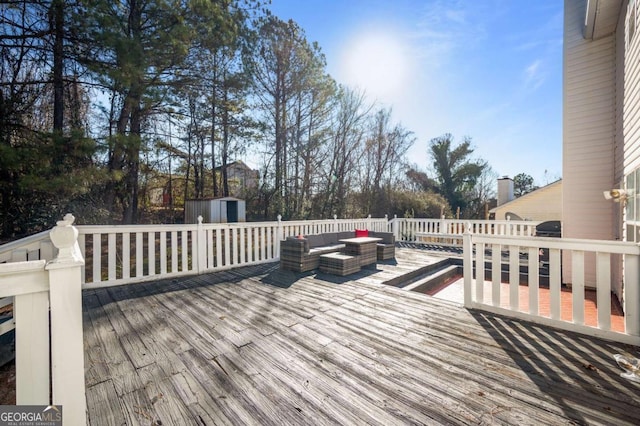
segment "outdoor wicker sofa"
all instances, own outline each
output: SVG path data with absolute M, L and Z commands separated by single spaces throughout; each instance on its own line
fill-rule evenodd
M 333 253 L 339 253 L 343 251 L 346 246 L 338 240 L 353 238 L 357 235 L 355 231 L 338 232 L 299 236 L 292 236 L 281 242 L 280 247 L 280 265 L 281 269 L 290 270 L 298 272 L 305 272 L 314 270 L 318 268 L 320 264 L 320 256 L 324 254 Z M 383 239 L 377 245 L 377 260 L 388 260 L 395 258 L 395 238 L 393 234 L 389 232 L 380 232 L 368 231 L 369 236 Z

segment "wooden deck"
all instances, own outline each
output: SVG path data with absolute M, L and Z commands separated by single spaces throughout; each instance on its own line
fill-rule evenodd
M 385 264 L 376 271 L 366 270 L 346 279 L 320 274 L 297 275 L 279 271 L 275 264 L 179 279 L 84 291 L 84 314 L 88 419 L 92 425 L 197 425 L 436 424 L 640 424 L 640 384 L 623 379 L 612 355 L 628 351 L 638 357 L 638 349 L 465 309 L 456 304 L 389 286 L 382 282 L 432 260 L 424 251 L 397 249 L 398 265 Z

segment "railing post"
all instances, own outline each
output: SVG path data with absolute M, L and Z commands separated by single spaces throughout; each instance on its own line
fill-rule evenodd
M 335 213 L 333 216 L 333 227 L 332 232 L 339 232 L 337 219 L 337 215 Z
M 396 214 L 394 214 L 394 218 L 392 221 L 392 232 L 396 241 L 398 241 L 400 240 L 399 235 L 399 222 Z
M 627 334 L 635 336 L 640 336 L 640 256 L 628 254 L 624 256 L 624 309 L 625 329 Z
M 448 233 L 446 221 L 444 213 L 441 217 L 439 231 L 439 233 L 443 234 Z
M 472 292 L 473 270 L 472 236 L 469 228 L 467 228 L 463 234 L 463 272 L 464 294 L 464 304 L 466 308 L 470 308 L 472 304 Z
M 70 213 L 50 231 L 50 239 L 59 251 L 58 256 L 47 264 L 50 286 L 51 349 L 53 405 L 64 405 L 64 425 L 86 425 L 86 408 L 82 305 L 81 272 L 84 262 L 77 242 L 78 230 L 72 226 L 75 219 Z
M 371 214 L 370 214 L 367 216 L 366 229 L 371 230 L 372 226 L 371 225 Z
M 200 214 L 197 219 L 198 222 L 197 227 L 197 249 L 198 253 L 193 254 L 197 259 L 197 271 L 199 274 L 204 272 L 207 268 L 206 261 L 207 263 L 206 242 L 206 232 L 203 226 L 203 218 Z

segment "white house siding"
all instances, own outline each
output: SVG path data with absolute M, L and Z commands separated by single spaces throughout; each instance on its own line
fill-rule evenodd
M 506 213 L 513 213 L 526 220 L 541 221 L 562 220 L 562 181 L 558 181 L 525 195 L 515 199 L 505 204 L 492 209 L 495 214 L 496 220 L 506 220 Z
M 563 236 L 569 238 L 614 239 L 613 203 L 604 199 L 602 191 L 614 188 L 614 173 L 616 116 L 615 112 L 616 102 L 616 39 L 614 35 L 595 40 L 586 40 L 583 36 L 586 8 L 586 0 L 565 0 L 563 90 L 563 167 L 562 198 Z
M 624 110 L 623 114 L 624 122 L 624 174 L 627 175 L 640 166 L 640 59 L 640 30 L 636 26 L 636 31 L 632 41 L 626 44 L 624 66 Z M 627 31 L 625 29 L 622 41 L 624 42 Z M 636 0 L 636 7 L 640 7 L 640 2 Z M 626 6 L 622 10 L 627 11 Z M 626 18 L 623 22 L 627 22 Z

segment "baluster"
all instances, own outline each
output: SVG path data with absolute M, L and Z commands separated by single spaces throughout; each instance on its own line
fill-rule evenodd
M 584 259 L 584 252 L 576 250 L 572 252 L 572 288 L 573 322 L 577 324 L 584 324 L 584 294 L 585 282 Z
M 167 241 L 166 237 L 167 231 L 161 231 L 160 234 L 160 274 L 164 275 L 167 274 Z
M 143 241 L 143 232 L 136 232 L 136 277 L 142 277 L 144 274 L 143 268 L 144 264 L 143 249 L 144 248 Z
M 206 268 L 209 269 L 213 268 L 214 264 L 214 234 L 213 236 L 214 230 L 209 228 L 206 232 L 207 248 L 207 263 Z
M 509 248 L 509 290 L 510 308 L 513 310 L 519 310 L 519 264 L 519 247 L 511 245 Z
M 502 262 L 501 263 L 502 246 L 499 244 L 493 244 L 491 254 L 492 252 L 492 264 L 491 268 L 492 274 L 492 305 L 498 307 L 501 305 L 501 300 Z
M 131 274 L 130 265 L 130 233 L 125 231 L 122 235 L 122 278 L 125 280 L 129 279 Z
M 116 237 L 115 233 L 108 233 L 108 266 L 107 264 L 108 271 L 108 280 L 111 281 L 116 279 L 116 255 L 117 251 L 116 244 Z
M 550 292 L 550 300 L 551 318 L 555 320 L 561 320 L 561 250 L 557 249 L 549 249 Z
M 485 279 L 484 268 L 485 257 L 484 259 L 485 249 L 485 243 L 476 243 L 476 266 L 475 270 L 476 276 L 476 295 L 475 300 L 479 303 L 484 303 L 484 283 Z
M 93 262 L 92 281 L 94 283 L 102 281 L 101 266 L 101 254 L 102 256 L 101 247 L 101 234 L 94 233 L 92 237 L 93 243 L 92 264 Z
M 156 246 L 155 241 L 155 232 L 147 232 L 147 248 L 148 270 L 148 275 L 150 276 L 155 275 L 156 271 L 155 264 L 155 250 Z
M 611 330 L 611 255 L 607 253 L 596 252 L 597 296 L 598 329 Z
M 222 229 L 217 227 L 215 231 L 216 235 L 216 261 L 215 266 L 219 269 L 222 265 L 223 267 L 222 256 L 222 246 L 223 248 L 222 239 Z
M 177 231 L 172 231 L 171 234 L 171 272 L 176 273 L 179 271 L 178 266 L 179 253 L 178 246 L 178 235 Z
M 245 235 L 246 229 L 244 228 L 240 228 L 238 229 L 239 233 L 240 257 L 240 264 L 242 264 L 246 263 L 246 258 L 245 239 Z
M 539 313 L 539 248 L 535 247 L 529 247 L 528 254 L 528 278 L 529 300 L 529 313 L 537 316 Z
M 188 231 L 184 230 L 180 232 L 181 236 L 181 271 L 184 272 L 189 271 L 188 258 Z

